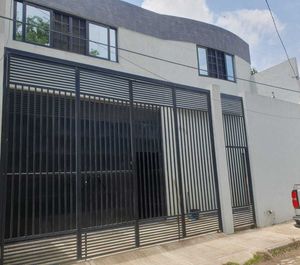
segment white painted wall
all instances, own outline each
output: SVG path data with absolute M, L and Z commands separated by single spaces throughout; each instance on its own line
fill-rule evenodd
M 247 129 L 249 144 L 250 159 L 254 190 L 256 213 L 258 226 L 262 227 L 286 221 L 291 219 L 294 213 L 290 197 L 291 191 L 295 183 L 300 183 L 300 107 L 299 105 L 267 97 L 247 94 L 245 98 L 245 109 Z M 271 210 L 272 214 L 267 213 Z
M 61 59 L 72 61 L 119 71 L 148 77 L 152 78 L 200 88 L 210 89 L 212 82 L 220 87 L 222 93 L 227 93 L 235 95 L 241 91 L 249 91 L 251 85 L 247 82 L 241 81 L 233 82 L 206 77 L 199 77 L 197 67 L 198 69 L 196 44 L 185 42 L 164 40 L 142 34 L 122 28 L 118 28 L 118 43 L 119 47 L 176 62 L 194 67 L 195 69 L 180 66 L 152 59 L 125 51 L 119 50 L 119 63 L 111 62 L 92 57 L 58 50 L 20 42 L 12 40 L 12 27 L 11 27 L 8 41 L 5 46 L 11 48 Z M 250 67 L 249 63 L 235 55 L 235 64 L 237 76 L 247 79 L 250 79 Z M 8 6 L 12 0 L 1 0 L 2 5 L 7 4 L 5 15 L 7 17 L 13 17 Z M 7 24 L 4 28 L 8 29 Z
M 4 48 L 8 42 L 9 38 L 9 35 L 12 30 L 13 27 L 13 23 L 7 20 L 5 20 L 0 18 L 0 128 L 3 128 L 2 127 L 2 112 L 3 92 L 3 79 L 4 75 L 3 71 L 4 65 Z M 6 16 L 11 17 L 10 12 L 11 14 L 13 9 L 12 6 L 13 0 L 0 0 L 0 15 L 2 16 Z M 2 130 L 0 129 L 0 139 Z M 1 144 L 0 147 L 1 149 Z
M 300 80 L 295 78 L 295 74 L 294 74 L 288 61 L 285 61 L 281 63 L 258 73 L 253 76 L 253 80 L 260 83 L 264 83 L 272 85 L 276 87 L 273 87 L 267 86 L 260 84 L 255 84 L 256 90 L 258 94 L 263 95 L 267 97 L 274 97 L 279 99 L 296 103 L 300 104 Z M 299 75 L 296 58 L 292 58 L 291 63 L 298 76 Z M 297 91 L 295 92 L 284 90 L 277 87 L 287 88 L 286 89 Z
M 297 138 L 300 134 L 300 109 L 299 105 L 285 102 L 272 98 L 272 89 L 255 85 L 248 82 L 239 80 L 235 83 L 227 81 L 198 76 L 196 44 L 182 42 L 162 40 L 131 31 L 120 27 L 118 31 L 119 46 L 123 48 L 128 49 L 195 67 L 197 69 L 192 69 L 164 62 L 159 61 L 123 51 L 119 51 L 120 56 L 119 63 L 111 62 L 95 58 L 19 42 L 12 40 L 12 23 L 0 19 L 0 59 L 3 54 L 3 46 L 11 48 L 48 56 L 110 69 L 196 87 L 212 90 L 212 84 L 218 85 L 221 93 L 236 95 L 245 95 L 247 125 L 252 173 L 254 184 L 254 193 L 258 225 L 263 226 L 291 219 L 293 212 L 290 200 L 290 192 L 293 184 L 300 181 L 300 142 Z M 227 219 L 225 226 L 228 232 L 232 232 L 232 214 L 224 204 L 228 203 L 228 180 L 224 179 L 227 175 L 226 163 L 224 164 L 225 149 L 221 152 L 223 142 L 220 138 L 220 131 L 215 141 L 217 145 L 217 158 L 219 174 L 221 193 L 221 199 L 224 198 L 222 216 Z M 284 64 L 255 75 L 254 81 L 286 86 L 295 89 L 295 81 L 287 78 L 288 65 Z M 250 79 L 250 65 L 242 59 L 235 56 L 236 76 L 245 79 Z M 11 0 L 0 0 L 0 14 L 12 18 L 12 11 L 10 7 Z M 288 96 L 280 90 L 276 90 L 275 97 L 300 103 L 300 97 Z M 2 109 L 2 95 L 3 61 L 0 61 L 0 109 Z M 220 109 L 220 105 L 215 116 L 215 130 L 220 130 Z M 270 216 L 266 214 L 269 209 L 274 213 Z M 265 97 L 256 95 L 256 91 Z M 175 171 L 174 166 L 170 164 L 171 168 Z

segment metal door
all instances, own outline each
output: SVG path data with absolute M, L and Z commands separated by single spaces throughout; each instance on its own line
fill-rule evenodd
M 227 160 L 229 179 L 231 191 L 232 207 L 233 210 L 234 224 L 235 229 L 240 229 L 244 227 L 255 226 L 255 220 L 253 199 L 250 167 L 249 160 L 248 147 L 242 98 L 225 95 L 222 95 L 222 101 L 223 121 Z

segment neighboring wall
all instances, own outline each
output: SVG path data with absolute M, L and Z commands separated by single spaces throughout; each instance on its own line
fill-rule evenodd
M 284 61 L 284 62 L 267 69 L 256 74 L 252 77 L 254 81 L 258 82 L 253 88 L 254 92 L 256 91 L 258 94 L 279 99 L 296 103 L 300 104 L 300 81 L 296 78 L 294 73 L 288 61 Z M 298 70 L 296 58 L 292 58 L 290 61 L 297 75 L 299 75 Z M 260 83 L 271 85 L 272 86 L 267 86 Z
M 290 103 L 271 98 L 255 95 L 247 94 L 245 98 L 245 113 L 246 117 L 252 175 L 254 188 L 254 195 L 258 227 L 266 226 L 286 221 L 292 219 L 294 212 L 290 196 L 294 183 L 300 183 L 300 106 L 297 104 Z

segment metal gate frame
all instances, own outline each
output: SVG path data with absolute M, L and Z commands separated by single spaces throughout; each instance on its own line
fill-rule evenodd
M 234 225 L 235 230 L 239 230 L 251 227 L 256 227 L 256 221 L 254 200 L 252 180 L 248 145 L 246 121 L 245 120 L 244 102 L 242 97 L 234 96 L 225 94 L 221 94 L 222 110 L 225 144 L 227 160 L 228 172 L 230 182 L 232 206 L 233 211 Z M 232 154 L 232 150 L 235 152 L 244 152 L 245 156 L 241 165 L 236 161 L 232 161 L 232 159 L 238 159 L 239 153 Z M 244 169 L 247 178 L 245 184 L 240 178 L 243 173 Z M 233 178 L 236 178 L 236 183 L 233 185 Z M 243 194 L 246 190 L 247 194 Z M 240 196 L 236 194 L 240 192 Z M 227 119 L 233 119 L 230 121 Z
M 82 180 L 81 173 L 82 169 L 81 152 L 81 126 L 80 122 L 81 84 L 80 74 L 82 70 L 87 70 L 92 72 L 99 73 L 109 76 L 118 76 L 129 81 L 130 120 L 132 124 L 134 118 L 133 113 L 134 104 L 133 82 L 140 82 L 169 88 L 172 92 L 173 107 L 171 108 L 174 116 L 175 141 L 176 153 L 176 165 L 178 173 L 178 192 L 179 210 L 178 215 L 175 220 L 178 226 L 178 239 L 203 233 L 213 231 L 222 231 L 222 226 L 219 191 L 215 153 L 214 140 L 212 122 L 210 96 L 210 91 L 157 80 L 149 78 L 143 78 L 138 76 L 66 61 L 6 48 L 5 51 L 4 69 L 3 110 L 2 139 L 2 148 L 1 163 L 1 209 L 1 227 L 0 231 L 1 241 L 1 258 L 0 265 L 4 264 L 5 245 L 11 241 L 5 241 L 4 231 L 5 227 L 5 211 L 7 167 L 8 141 L 8 132 L 9 102 L 8 98 L 9 82 L 9 61 L 12 56 L 46 62 L 50 64 L 67 66 L 74 68 L 75 72 L 75 121 L 76 145 L 76 215 L 76 231 L 70 231 L 47 234 L 40 235 L 37 240 L 47 239 L 56 241 L 55 237 L 61 236 L 65 236 L 67 241 L 71 240 L 68 236 L 72 237 L 76 235 L 76 259 L 90 258 L 87 254 L 87 247 L 88 233 L 95 233 L 95 237 L 103 236 L 101 234 L 97 235 L 99 228 L 91 229 L 93 228 L 84 229 L 82 226 Z M 210 169 L 213 179 L 211 184 L 214 190 L 216 210 L 213 212 L 195 213 L 205 220 L 210 220 L 216 213 L 217 219 L 217 223 L 204 228 L 195 222 L 189 220 L 190 217 L 184 204 L 187 199 L 184 194 L 184 184 L 185 178 L 182 174 L 182 154 L 180 147 L 181 135 L 179 131 L 180 111 L 177 95 L 178 91 L 182 94 L 187 93 L 192 93 L 201 95 L 205 95 L 207 102 L 207 127 L 205 132 L 208 146 L 208 153 L 210 161 Z M 140 225 L 144 223 L 145 229 L 155 229 L 149 226 L 149 221 L 144 222 L 139 220 L 135 212 L 136 217 L 133 225 L 134 229 L 135 241 L 134 247 L 140 247 Z M 26 243 L 36 238 L 31 236 L 25 236 L 15 242 L 22 244 Z M 131 145 L 133 145 L 134 139 L 131 125 Z M 134 146 L 131 146 L 131 154 L 134 158 Z M 137 166 L 133 159 L 133 169 Z M 157 223 L 158 230 L 161 224 Z M 118 226 L 114 226 L 113 229 L 118 229 Z M 191 231 L 187 234 L 187 228 Z M 120 229 L 125 227 L 121 224 Z M 189 114 L 193 110 L 188 110 Z M 154 243 L 161 242 L 156 240 Z

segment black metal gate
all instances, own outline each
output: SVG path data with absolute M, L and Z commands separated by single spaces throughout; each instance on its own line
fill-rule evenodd
M 253 199 L 251 175 L 250 169 L 247 138 L 242 98 L 225 95 L 222 95 L 223 126 L 224 126 L 225 141 L 227 160 L 229 177 L 231 192 L 232 205 L 235 229 L 240 229 L 244 227 L 250 227 L 255 225 L 255 217 Z
M 118 73 L 46 58 L 35 58 L 36 56 L 15 51 L 8 51 L 6 57 L 7 76 L 5 80 L 2 145 L 2 169 L 1 184 L 3 188 L 2 201 L 1 257 L 4 264 L 24 264 L 59 263 L 72 260 L 88 258 L 104 254 L 205 233 L 221 230 L 218 190 L 208 92 Z

